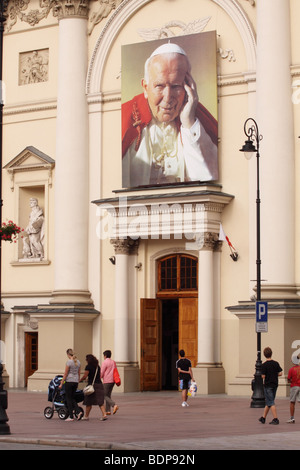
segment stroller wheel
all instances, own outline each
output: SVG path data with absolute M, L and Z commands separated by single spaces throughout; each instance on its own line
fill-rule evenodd
M 53 417 L 54 411 L 51 407 L 46 407 L 44 410 L 44 414 L 45 418 L 50 419 Z
M 64 420 L 68 418 L 68 412 L 67 408 L 63 407 L 61 407 L 58 411 L 58 415 L 60 419 Z

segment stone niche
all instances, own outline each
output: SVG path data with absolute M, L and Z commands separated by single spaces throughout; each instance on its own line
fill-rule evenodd
M 53 159 L 39 150 L 32 146 L 27 147 L 9 162 L 4 168 L 8 173 L 10 177 L 11 197 L 9 201 L 9 210 L 11 214 L 17 214 L 15 223 L 25 230 L 29 223 L 32 206 L 32 199 L 36 200 L 38 205 L 43 213 L 43 256 L 34 257 L 26 255 L 24 251 L 24 238 L 20 237 L 18 242 L 15 246 L 13 265 L 24 265 L 24 263 L 31 263 L 36 262 L 48 264 L 48 241 L 47 241 L 49 209 L 49 191 L 52 186 L 52 174 L 55 164 Z M 27 238 L 29 236 L 25 232 L 21 234 Z

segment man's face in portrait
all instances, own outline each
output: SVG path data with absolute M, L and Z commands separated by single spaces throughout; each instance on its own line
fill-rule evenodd
M 179 114 L 185 101 L 186 94 L 184 86 L 187 74 L 189 70 L 189 65 L 186 57 L 181 54 L 162 54 L 153 57 L 150 61 L 148 68 L 148 84 L 143 78 L 142 83 L 144 90 L 144 94 L 148 101 L 153 117 L 159 122 L 163 123 L 168 123 L 174 120 Z

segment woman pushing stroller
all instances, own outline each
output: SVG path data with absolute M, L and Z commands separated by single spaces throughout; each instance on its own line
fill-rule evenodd
M 75 394 L 77 389 L 80 378 L 80 370 L 81 366 L 80 362 L 74 353 L 72 349 L 69 348 L 66 352 L 68 357 L 66 364 L 65 371 L 61 382 L 59 386 L 60 390 L 65 382 L 65 390 L 66 402 L 68 410 L 69 416 L 65 421 L 74 421 L 74 409 L 78 420 L 82 418 L 82 412 L 79 408 L 75 398 Z

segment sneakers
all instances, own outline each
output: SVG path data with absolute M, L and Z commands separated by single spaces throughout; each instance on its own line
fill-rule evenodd
M 292 417 L 286 422 L 289 423 L 295 423 L 295 419 Z
M 188 407 L 189 406 L 187 402 L 182 402 L 182 407 Z
M 276 418 L 275 418 L 268 424 L 277 425 L 279 424 L 279 420 Z M 259 421 L 263 424 L 265 424 L 266 420 L 264 417 L 260 417 L 262 418 L 259 418 Z M 291 422 L 293 421 L 288 421 Z

